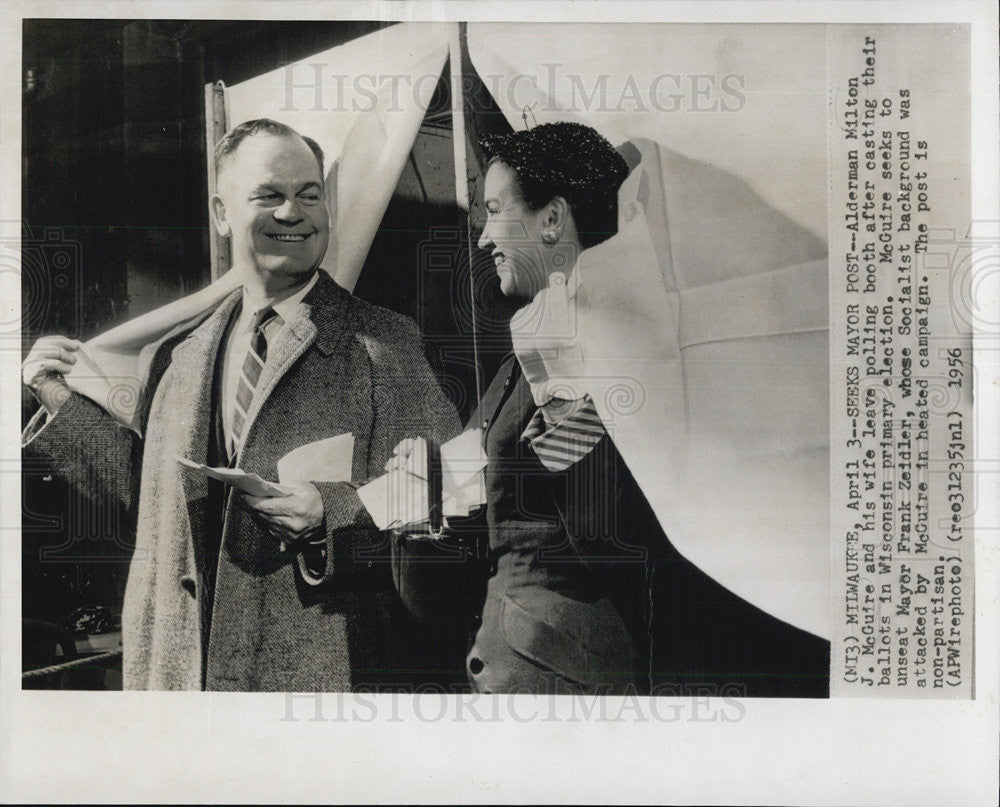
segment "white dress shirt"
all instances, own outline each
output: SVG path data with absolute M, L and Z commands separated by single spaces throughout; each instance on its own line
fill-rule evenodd
M 284 325 L 293 316 L 297 306 L 318 281 L 318 269 L 306 284 L 291 296 L 277 303 L 254 300 L 244 285 L 241 311 L 238 320 L 230 332 L 225 350 L 223 366 L 223 426 L 227 445 L 233 450 L 232 426 L 235 416 L 236 396 L 243 365 L 252 342 L 252 325 L 256 312 L 270 305 L 277 314 L 263 328 L 270 349 Z

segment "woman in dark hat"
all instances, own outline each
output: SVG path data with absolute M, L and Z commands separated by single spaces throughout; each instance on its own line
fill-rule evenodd
M 469 426 L 482 427 L 488 461 L 485 474 L 491 573 L 475 642 L 466 659 L 472 689 L 483 692 L 557 692 L 747 695 L 815 697 L 827 695 L 829 643 L 786 624 L 737 597 L 696 568 L 674 549 L 612 440 L 613 421 L 599 418 L 581 368 L 573 308 L 580 266 L 627 281 L 628 267 L 614 264 L 622 253 L 612 239 L 617 234 L 619 189 L 629 173 L 624 157 L 591 127 L 564 121 L 487 139 L 482 143 L 489 161 L 484 190 L 487 219 L 478 245 L 492 256 L 503 294 L 519 309 L 510 322 L 515 352 L 503 362 Z
M 514 315 L 515 354 L 505 359 L 470 425 L 483 427 L 487 456 L 486 481 L 491 570 L 481 623 L 466 666 L 474 690 L 488 692 L 640 692 L 649 690 L 650 583 L 656 559 L 666 547 L 663 536 L 587 396 L 548 377 L 531 338 L 538 334 L 531 323 L 519 329 Z M 574 123 L 555 123 L 483 140 L 489 162 L 483 194 L 488 217 L 478 245 L 493 257 L 502 293 L 516 306 L 529 306 L 542 291 L 571 281 L 579 253 L 614 235 L 617 228 L 617 193 L 628 172 L 624 158 L 596 130 Z

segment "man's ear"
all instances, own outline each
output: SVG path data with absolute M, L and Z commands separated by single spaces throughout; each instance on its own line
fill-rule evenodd
M 230 236 L 231 228 L 226 215 L 225 203 L 219 195 L 215 193 L 210 200 L 210 215 L 216 229 L 220 236 L 224 238 Z

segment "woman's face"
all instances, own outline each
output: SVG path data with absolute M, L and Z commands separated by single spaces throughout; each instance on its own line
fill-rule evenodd
M 508 298 L 529 302 L 547 284 L 546 247 L 541 238 L 542 223 L 545 207 L 538 211 L 530 210 L 521 198 L 514 169 L 501 162 L 495 162 L 489 168 L 485 177 L 484 200 L 487 213 L 487 220 L 478 244 L 481 249 L 490 249 L 500 281 L 501 290 Z

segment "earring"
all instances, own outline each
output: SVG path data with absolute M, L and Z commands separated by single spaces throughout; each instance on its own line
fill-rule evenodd
M 559 240 L 559 234 L 555 227 L 544 227 L 541 233 L 541 237 L 544 244 L 551 245 L 556 244 Z

